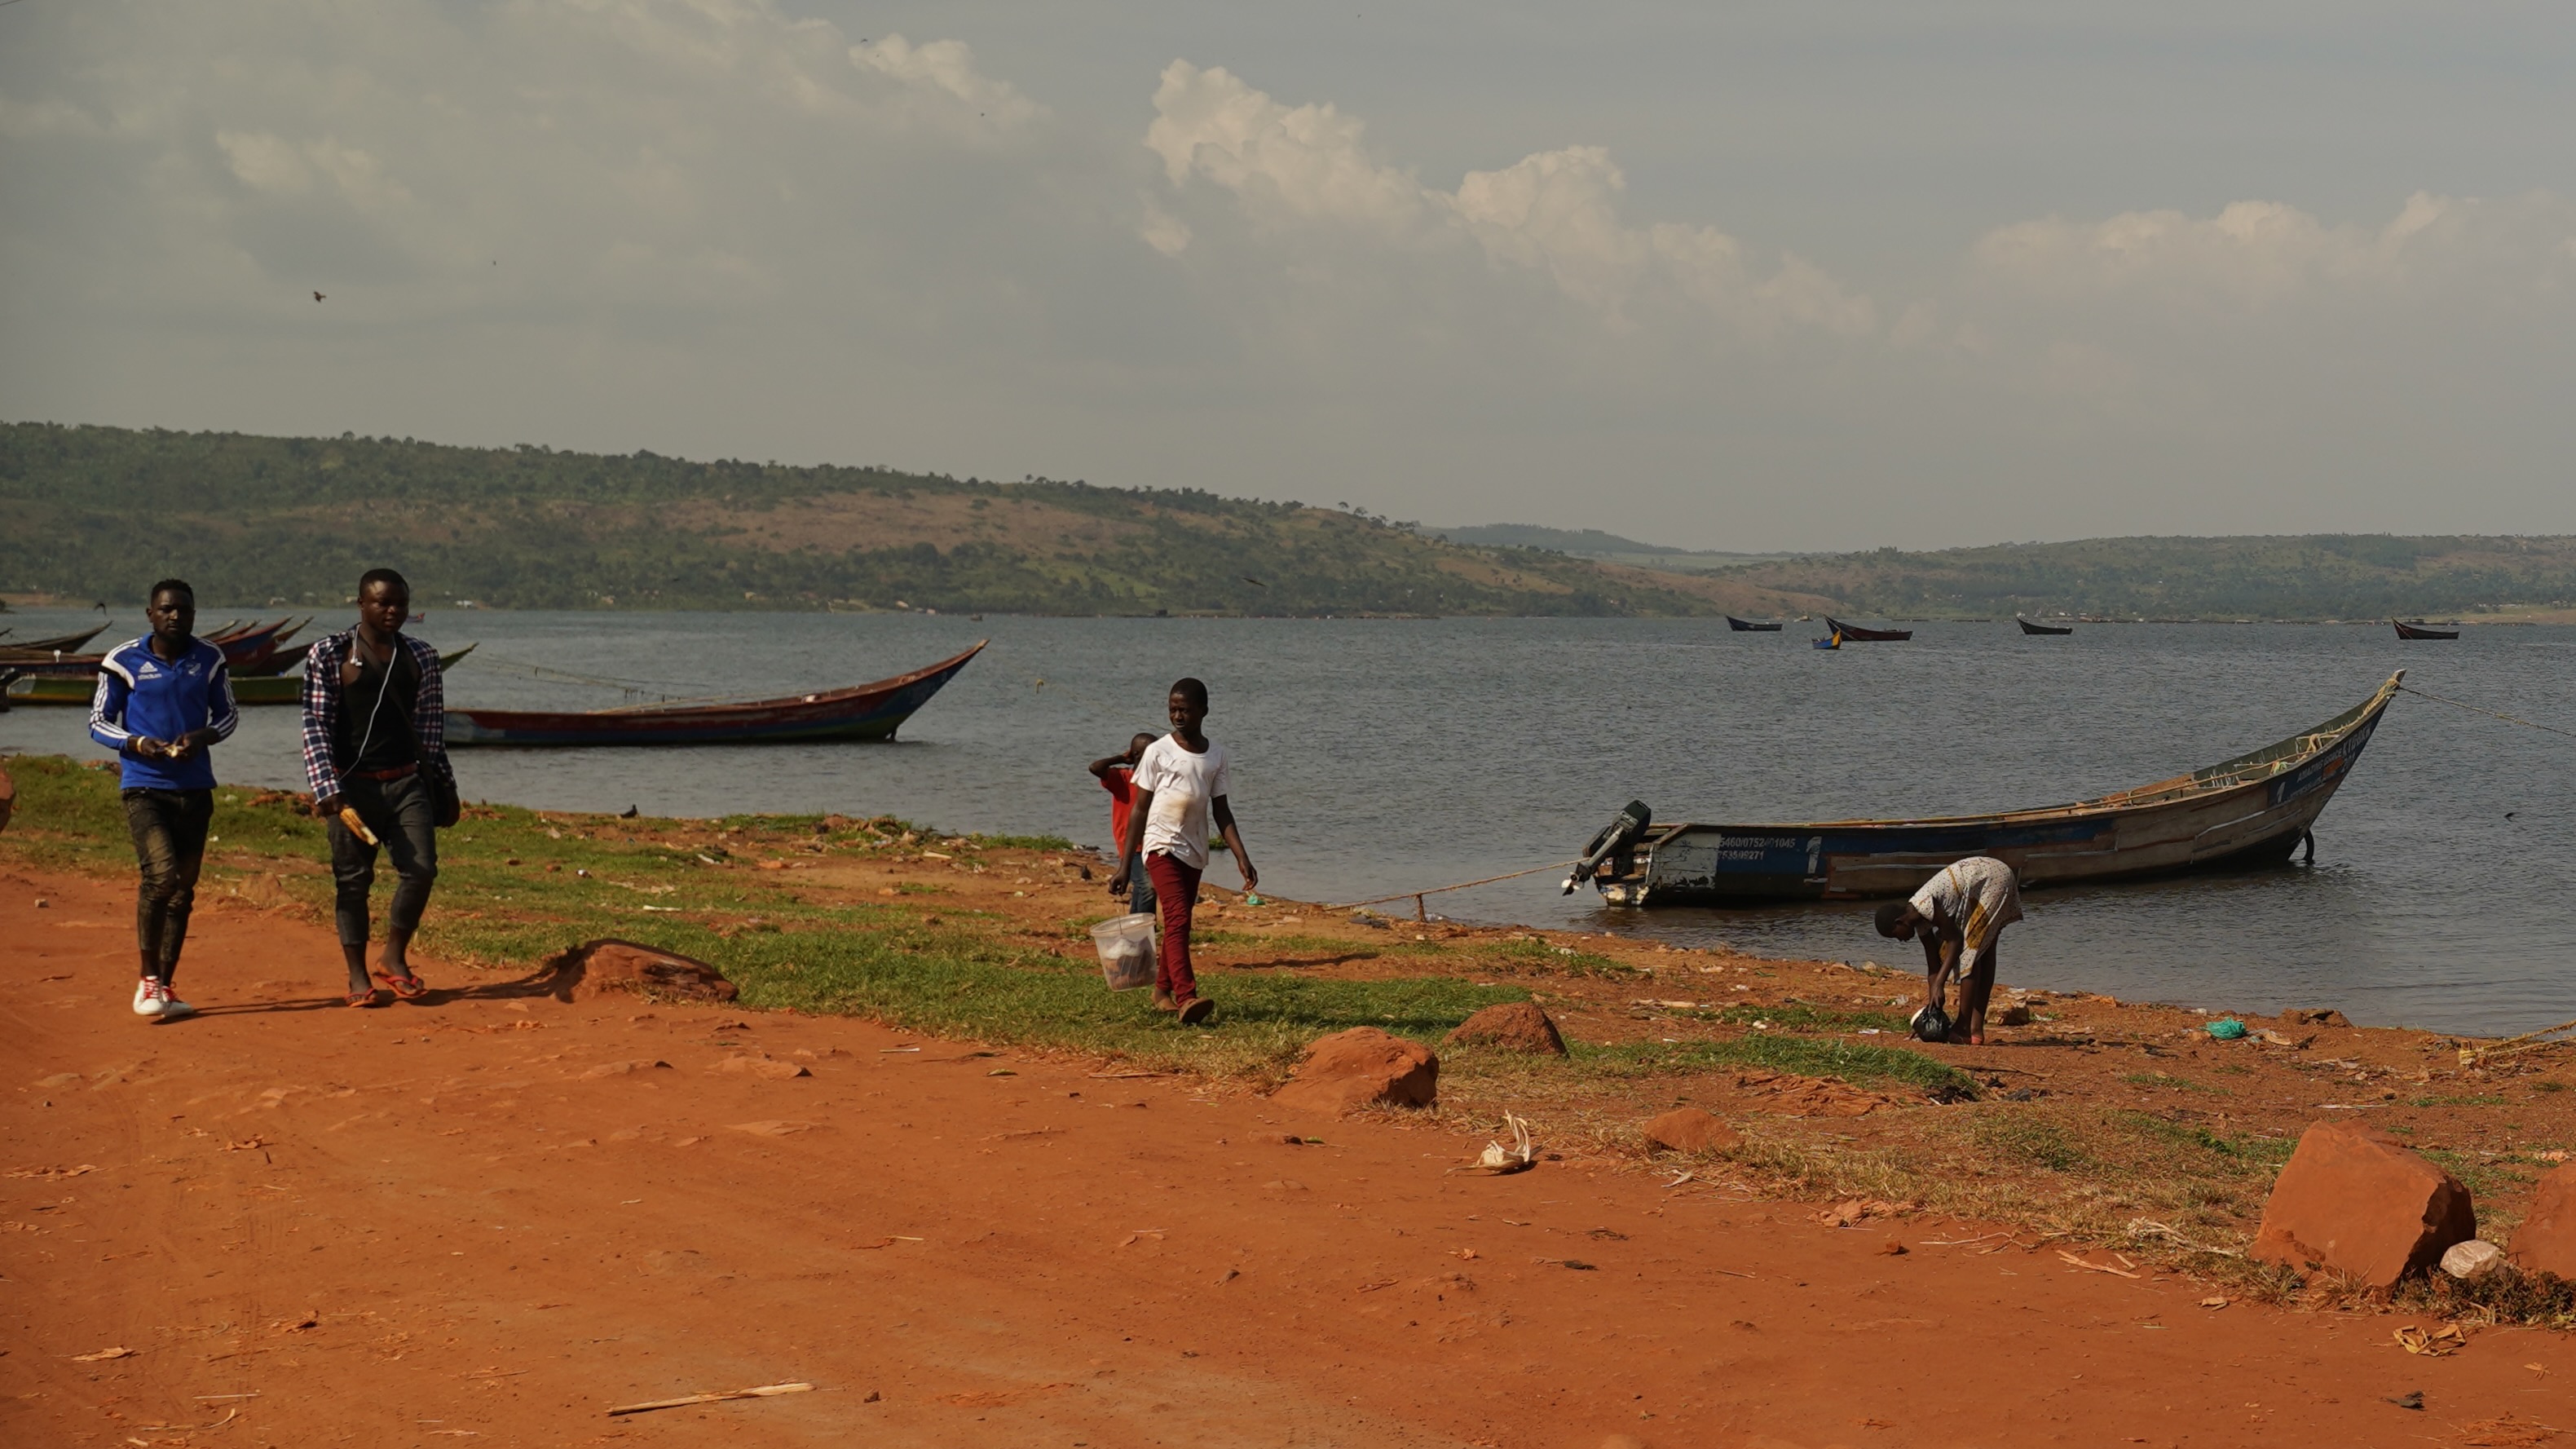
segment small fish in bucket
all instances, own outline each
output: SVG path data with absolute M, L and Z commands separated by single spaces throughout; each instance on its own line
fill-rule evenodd
M 1156 978 L 1155 917 L 1149 913 L 1136 913 L 1104 920 L 1091 928 L 1107 987 L 1115 992 L 1150 986 Z

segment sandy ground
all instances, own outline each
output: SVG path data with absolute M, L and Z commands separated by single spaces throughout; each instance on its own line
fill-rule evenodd
M 463 990 L 363 1014 L 336 1005 L 337 956 L 325 929 L 273 911 L 202 910 L 180 984 L 205 1013 L 159 1027 L 130 1016 L 130 890 L 121 881 L 0 873 L 0 982 L 6 985 L 0 1441 L 28 1445 L 777 1444 L 1499 1446 L 1697 1445 L 2530 1444 L 2575 1421 L 2576 1343 L 2548 1332 L 2492 1329 L 2441 1361 L 2394 1348 L 2391 1317 L 2200 1305 L 2209 1288 L 2174 1276 L 2110 1277 L 1947 1220 L 1826 1229 L 1807 1205 L 1737 1201 L 1641 1175 L 1556 1163 L 1503 1179 L 1448 1174 L 1474 1145 L 1428 1122 L 1287 1120 L 1257 1097 L 902 1034 L 863 1021 L 607 1002 L 565 1005 L 477 974 L 426 967 Z M 611 1418 L 623 1403 L 789 1380 L 812 1393 Z M 790 1064 L 802 1077 L 723 1069 L 734 1058 Z

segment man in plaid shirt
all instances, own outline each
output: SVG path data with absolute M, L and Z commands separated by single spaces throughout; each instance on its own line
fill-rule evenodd
M 444 746 L 443 688 L 435 649 L 400 632 L 409 615 L 409 585 L 392 569 L 374 569 L 361 576 L 357 625 L 316 642 L 305 661 L 302 729 L 305 769 L 318 815 L 327 821 L 336 887 L 335 920 L 349 974 L 348 1004 L 372 1007 L 380 999 L 368 975 L 369 901 L 380 843 L 390 854 L 397 877 L 377 972 L 397 997 L 416 998 L 426 991 L 406 957 L 437 874 L 435 829 L 453 825 L 460 815 L 459 797 Z

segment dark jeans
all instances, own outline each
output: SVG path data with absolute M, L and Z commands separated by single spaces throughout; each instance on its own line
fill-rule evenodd
M 211 789 L 173 790 L 136 788 L 120 791 L 140 868 L 137 920 L 141 968 L 166 983 L 172 978 L 183 946 L 210 825 L 213 801 Z
M 1155 887 L 1142 852 L 1135 859 L 1131 872 L 1129 899 L 1131 912 L 1153 915 L 1156 911 L 1156 898 Z
M 437 874 L 435 834 L 436 792 L 427 779 L 417 774 L 389 781 L 345 779 L 340 797 L 378 837 L 398 876 L 388 914 L 388 931 L 406 936 L 416 931 Z M 335 921 L 342 945 L 364 947 L 369 937 L 369 902 L 379 847 L 366 844 L 335 817 L 327 825 L 336 886 Z

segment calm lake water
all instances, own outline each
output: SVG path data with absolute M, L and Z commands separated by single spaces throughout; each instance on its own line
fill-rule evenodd
M 1770 820 L 1964 812 L 2062 802 L 2178 773 L 2284 737 L 2360 701 L 2394 668 L 2425 689 L 2576 728 L 2576 628 L 2476 628 L 2456 643 L 2400 643 L 2386 626 L 2086 626 L 2069 638 L 2025 638 L 2005 623 L 1918 625 L 1915 642 L 1814 651 L 1808 625 L 1771 635 L 1731 635 L 1721 621 L 1531 620 L 1283 621 L 433 612 L 414 631 L 443 647 L 482 645 L 448 680 L 453 704 L 595 708 L 635 697 L 547 671 L 637 681 L 669 695 L 787 693 L 893 675 L 989 637 L 993 645 L 889 744 L 622 751 L 459 751 L 466 795 L 549 808 L 699 815 L 735 812 L 891 812 L 947 830 L 1038 831 L 1105 843 L 1107 803 L 1082 765 L 1155 727 L 1168 682 L 1195 673 L 1214 690 L 1210 732 L 1235 751 L 1236 805 L 1269 888 L 1303 899 L 1345 901 L 1520 869 L 1570 856 L 1632 796 L 1665 820 Z M 2008 981 L 2241 1011 L 2327 1004 L 2363 1021 L 2502 1034 L 2576 1016 L 2576 742 L 2402 695 L 2318 826 L 2315 867 L 2142 885 L 2035 892 L 2001 948 Z M 1433 898 L 1441 913 L 1834 959 L 1919 963 L 1872 933 L 1861 906 L 1632 912 L 1558 894 L 1555 872 Z M 299 785 L 295 710 L 256 709 L 216 761 L 228 782 Z M 76 711 L 23 709 L 0 716 L 0 750 L 93 752 Z M 84 616 L 26 609 L 0 618 L 24 635 L 59 632 Z M 108 638 L 140 632 L 133 613 Z

